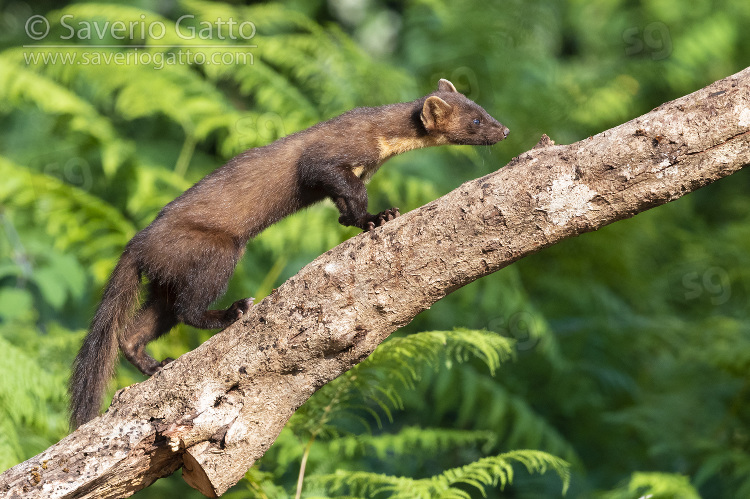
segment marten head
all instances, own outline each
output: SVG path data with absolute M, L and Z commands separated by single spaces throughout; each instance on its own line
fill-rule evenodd
M 440 79 L 438 86 L 438 90 L 429 95 L 424 101 L 421 116 L 422 123 L 429 134 L 438 137 L 444 138 L 448 143 L 460 145 L 492 145 L 507 137 L 509 129 L 489 115 L 484 109 L 457 91 L 453 84 L 445 79 Z

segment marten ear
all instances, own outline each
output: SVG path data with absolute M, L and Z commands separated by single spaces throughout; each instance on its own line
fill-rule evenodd
M 445 79 L 440 79 L 439 82 L 438 87 L 438 91 L 447 92 L 454 92 L 458 93 L 455 87 L 449 80 Z
M 432 131 L 438 128 L 440 123 L 445 120 L 452 110 L 452 107 L 442 99 L 436 96 L 430 96 L 424 101 L 421 117 L 422 123 L 428 131 Z

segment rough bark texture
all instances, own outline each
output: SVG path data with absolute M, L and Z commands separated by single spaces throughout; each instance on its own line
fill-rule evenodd
M 250 311 L 244 319 L 188 353 L 145 382 L 120 390 L 106 414 L 87 424 L 51 448 L 0 475 L 0 494 L 10 497 L 119 497 L 128 495 L 183 466 L 184 479 L 210 497 L 224 493 L 268 449 L 292 413 L 321 386 L 368 356 L 387 336 L 452 291 L 547 246 L 670 201 L 736 171 L 750 163 L 750 68 L 697 92 L 665 104 L 646 115 L 572 145 L 554 145 L 545 135 L 537 147 L 521 155 L 497 172 L 469 182 L 445 196 L 374 231 L 356 236 L 316 259 Z

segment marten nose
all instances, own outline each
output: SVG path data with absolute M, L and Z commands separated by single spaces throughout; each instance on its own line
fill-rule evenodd
M 508 128 L 504 126 L 502 131 L 503 135 L 503 138 L 507 138 L 507 135 L 508 137 L 510 131 L 509 128 Z

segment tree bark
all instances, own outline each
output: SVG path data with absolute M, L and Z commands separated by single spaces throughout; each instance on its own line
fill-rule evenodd
M 358 235 L 317 258 L 255 307 L 240 321 L 183 356 L 146 381 L 118 391 L 108 411 L 42 453 L 0 474 L 0 492 L 8 497 L 125 497 L 182 467 L 185 480 L 208 496 L 222 495 L 269 448 L 292 413 L 320 387 L 367 357 L 387 336 L 452 291 L 561 240 L 593 230 L 670 201 L 732 173 L 750 163 L 750 68 L 667 104 L 632 121 L 570 145 L 555 145 L 545 135 L 537 146 L 515 158 L 499 171 L 466 183 L 450 193 L 371 232 Z

